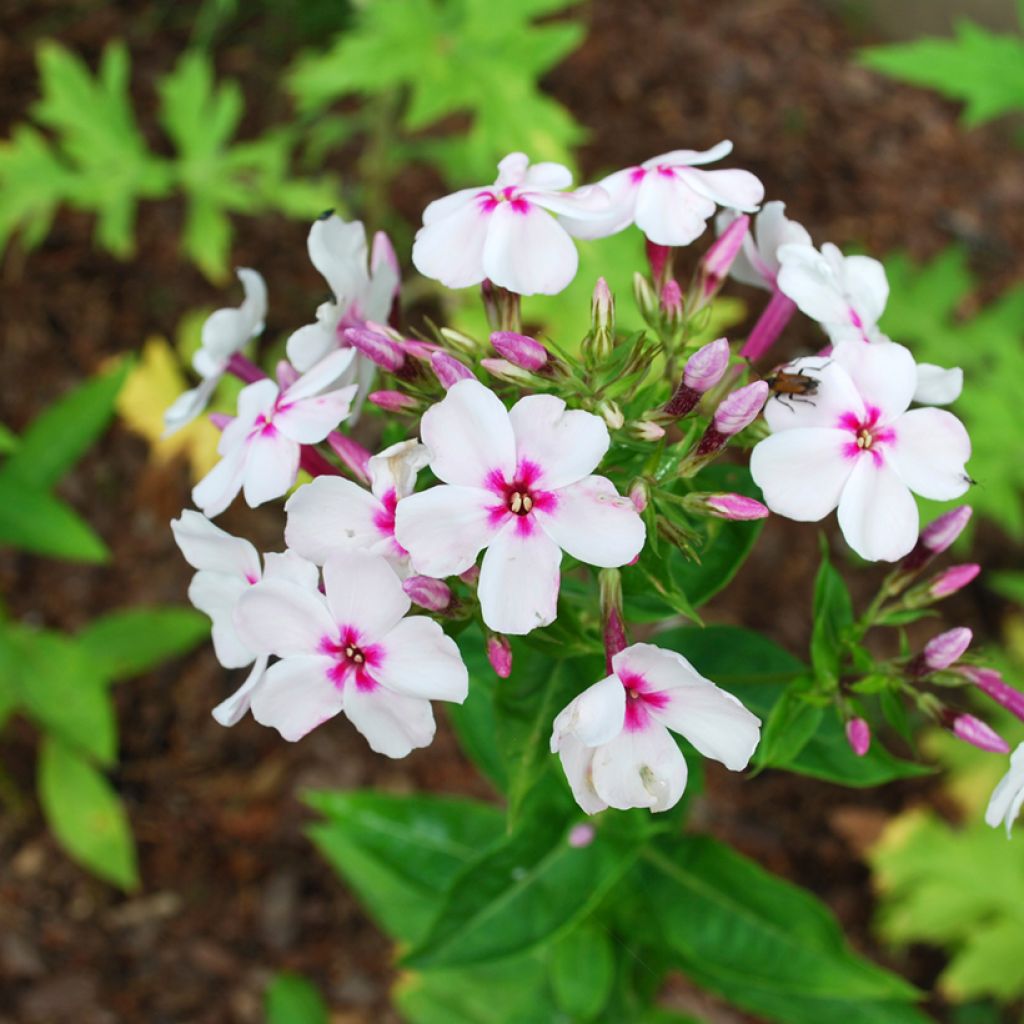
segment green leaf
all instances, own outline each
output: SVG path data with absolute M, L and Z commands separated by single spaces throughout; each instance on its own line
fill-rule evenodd
M 1024 109 L 1024 40 L 1019 36 L 996 34 L 965 19 L 957 24 L 954 39 L 926 38 L 907 43 L 873 47 L 861 51 L 860 60 L 867 66 L 897 79 L 932 88 L 947 97 L 965 102 L 964 123 L 973 126 L 1014 111 Z
M 550 981 L 558 1006 L 574 1020 L 586 1021 L 595 1018 L 604 1008 L 610 997 L 615 978 L 615 958 L 609 934 L 597 922 L 585 924 L 568 933 L 553 945 L 550 958 Z
M 919 995 L 910 984 L 856 955 L 846 944 L 839 926 L 825 907 L 808 893 L 776 877 L 710 837 L 689 836 L 662 840 L 644 854 L 637 894 L 671 952 L 675 965 L 692 979 L 760 1017 L 791 1024 L 819 1024 L 823 1021 L 843 1020 L 849 1024 L 917 1024 L 927 1019 L 908 1003 Z
M 4 455 L 9 454 L 15 450 L 19 443 L 19 438 L 15 433 L 1 423 L 0 424 L 0 454 Z
M 1010 601 L 1024 607 L 1024 572 L 1018 571 L 1003 571 L 986 574 L 985 579 L 988 587 Z
M 329 1010 L 316 988 L 306 979 L 296 973 L 284 971 L 276 974 L 267 987 L 265 994 L 265 1011 L 267 1024 L 329 1024 Z
M 55 485 L 102 434 L 113 417 L 117 396 L 132 364 L 131 359 L 121 359 L 115 367 L 84 382 L 47 407 L 24 431 L 16 452 L 4 464 L 3 475 L 10 474 L 38 489 L 48 489 Z
M 46 492 L 27 485 L 17 477 L 0 470 L 0 546 L 6 545 L 47 556 L 85 562 L 105 562 L 109 557 L 109 552 L 100 538 L 65 504 Z
M 105 778 L 73 749 L 56 738 L 49 737 L 44 740 L 39 755 L 38 778 L 41 803 L 50 825 L 61 844 L 73 859 L 101 878 L 123 889 L 135 889 L 138 883 L 135 849 L 127 816 L 120 800 Z
M 819 683 L 834 688 L 838 680 L 845 631 L 853 622 L 852 602 L 847 588 L 841 576 L 829 561 L 827 546 L 822 542 L 822 560 L 816 577 L 813 604 L 813 620 L 810 650 L 812 666 Z
M 365 792 L 348 793 L 317 791 L 306 794 L 305 801 L 327 819 L 308 828 L 311 839 L 330 863 L 346 879 L 384 929 L 397 938 L 411 943 L 420 938 L 430 923 L 451 880 L 502 834 L 503 817 L 498 809 L 475 801 L 427 796 L 403 797 Z
M 124 610 L 106 614 L 92 621 L 75 636 L 76 644 L 86 657 L 90 658 L 98 673 L 108 680 L 116 680 L 141 674 L 177 655 L 188 652 L 209 636 L 209 623 L 206 617 L 190 608 L 164 608 Z
M 10 140 L 0 142 L 0 250 L 4 249 L 13 233 L 20 229 L 27 248 L 37 246 L 47 234 L 57 209 L 71 189 L 73 176 L 58 158 L 45 138 L 30 125 L 14 125 Z
M 710 626 L 703 629 L 692 628 L 671 630 L 657 636 L 658 645 L 681 652 L 701 673 L 736 696 L 753 712 L 765 720 L 789 683 L 807 675 L 809 667 L 759 634 L 729 626 Z M 876 741 L 864 757 L 857 757 L 849 747 L 841 724 L 835 715 L 824 715 L 817 731 L 785 768 L 803 774 L 848 786 L 865 787 L 880 785 L 893 779 L 928 774 L 932 768 L 893 757 Z
M 440 911 L 431 928 L 404 959 L 404 965 L 415 968 L 461 967 L 525 953 L 564 933 L 589 915 L 627 870 L 647 832 L 635 826 L 631 815 L 599 821 L 596 838 L 584 848 L 570 847 L 567 835 L 574 818 L 544 805 L 534 806 L 533 813 L 522 818 L 518 828 L 469 864 L 453 881 Z
M 496 739 L 506 766 L 508 782 L 507 792 L 509 825 L 513 827 L 520 817 L 526 800 L 541 774 L 550 764 L 549 742 L 553 720 L 559 711 L 573 698 L 605 674 L 601 657 L 560 660 L 519 642 L 513 644 L 513 671 L 495 690 Z
M 16 692 L 18 705 L 44 731 L 58 737 L 104 764 L 113 763 L 118 745 L 115 714 L 103 677 L 89 655 L 62 634 L 9 625 L 0 630 L 0 664 Z
M 774 705 L 765 723 L 755 757 L 756 764 L 767 767 L 790 765 L 817 733 L 823 717 L 823 708 L 808 701 L 806 681 L 799 680 L 785 689 Z

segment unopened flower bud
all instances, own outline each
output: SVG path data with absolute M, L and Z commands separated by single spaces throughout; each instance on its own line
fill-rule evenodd
M 439 345 L 431 342 L 427 342 L 417 339 L 403 339 L 396 342 L 405 354 L 425 363 L 429 363 L 434 353 L 446 351 Z
M 570 830 L 568 836 L 568 845 L 573 848 L 584 848 L 590 845 L 593 841 L 596 835 L 596 830 L 593 825 L 586 823 L 580 823 L 573 826 Z
M 966 527 L 972 517 L 972 510 L 970 506 L 965 505 L 956 507 L 940 516 L 923 529 L 913 550 L 904 560 L 901 566 L 902 572 L 915 572 L 929 563 L 933 558 L 947 550 L 956 540 Z
M 612 673 L 612 658 L 627 647 L 627 641 L 623 613 L 621 575 L 619 569 L 602 569 L 599 573 L 599 587 L 602 628 L 606 657 L 606 671 Z
M 449 327 L 441 327 L 439 332 L 449 346 L 456 351 L 468 357 L 473 358 L 480 352 L 482 346 L 478 343 L 476 339 L 465 333 Z
M 485 278 L 481 283 L 481 297 L 489 325 L 493 328 L 498 328 L 500 321 L 500 312 L 497 299 L 496 290 L 493 284 L 490 280 Z
M 431 368 L 439 381 L 446 390 L 450 389 L 457 382 L 464 379 L 473 379 L 474 375 L 470 369 L 453 356 L 446 352 L 440 351 L 432 354 L 430 361 Z
M 991 727 L 971 714 L 952 712 L 947 708 L 941 717 L 943 725 L 958 738 L 984 751 L 1003 754 L 1009 753 L 1009 746 Z
M 715 410 L 713 421 L 715 430 L 727 438 L 739 433 L 753 422 L 761 411 L 769 395 L 769 385 L 764 381 L 755 381 L 728 394 Z
M 591 307 L 591 328 L 581 344 L 582 353 L 588 365 L 599 366 L 610 356 L 615 344 L 615 315 L 614 300 L 606 281 L 603 277 L 597 280 L 593 293 Z
M 999 672 L 990 668 L 970 666 L 961 666 L 956 670 L 993 700 L 1024 721 L 1024 693 L 1006 683 Z
M 331 448 L 356 477 L 365 483 L 369 483 L 369 461 L 371 457 L 370 453 L 358 442 L 336 430 L 328 434 L 327 441 Z
M 863 757 L 869 751 L 871 740 L 871 731 L 868 723 L 864 718 L 856 717 L 847 721 L 845 729 L 846 737 L 850 747 L 858 757 Z
M 386 411 L 393 412 L 409 412 L 417 410 L 421 404 L 416 398 L 395 390 L 374 391 L 367 396 L 367 400 L 371 403 Z
M 680 418 L 694 409 L 704 393 L 716 385 L 722 378 L 728 368 L 730 356 L 730 347 L 726 338 L 722 337 L 703 346 L 691 355 L 684 367 L 683 378 L 675 393 L 665 407 L 665 414 Z
M 696 514 L 737 521 L 747 521 L 765 518 L 770 514 L 769 509 L 757 500 L 736 493 L 691 493 L 684 498 L 684 507 Z
M 444 612 L 451 607 L 453 596 L 451 589 L 442 580 L 420 575 L 414 575 L 406 579 L 402 585 L 406 594 L 413 603 L 431 612 Z
M 951 567 L 934 577 L 927 586 L 930 597 L 938 599 L 952 595 L 973 581 L 980 572 L 980 564 L 968 563 Z
M 352 327 L 345 329 L 342 333 L 344 340 L 372 362 L 389 372 L 396 373 L 403 368 L 407 355 L 398 344 L 381 332 L 368 327 Z
M 648 482 L 641 478 L 634 481 L 629 488 L 628 495 L 637 512 L 642 515 L 648 506 L 650 499 L 650 491 Z
M 497 331 L 490 335 L 490 343 L 500 355 L 509 362 L 523 369 L 534 372 L 541 371 L 549 362 L 549 355 L 545 347 L 532 338 L 515 332 Z
M 504 679 L 510 676 L 512 669 L 512 651 L 511 646 L 507 638 L 499 634 L 490 634 L 487 639 L 487 656 L 492 668 L 498 677 Z
M 652 278 L 656 286 L 660 288 L 671 273 L 671 266 L 672 248 L 667 246 L 652 242 L 648 239 L 645 247 Z
M 655 422 L 647 420 L 641 420 L 637 421 L 632 421 L 627 428 L 631 436 L 643 441 L 654 443 L 661 440 L 665 436 L 666 432 L 662 426 Z
M 658 296 L 645 276 L 637 271 L 633 279 L 633 289 L 635 302 L 644 320 L 649 323 L 657 321 L 659 313 L 659 303 Z
M 744 214 L 734 219 L 708 250 L 699 265 L 695 310 L 705 307 L 722 287 L 731 267 L 742 247 L 749 230 L 750 220 L 749 216 Z
M 480 360 L 481 367 L 486 370 L 488 374 L 501 380 L 523 387 L 535 387 L 539 382 L 538 378 L 530 372 L 519 367 L 505 359 L 485 358 Z
M 928 641 L 920 655 L 911 662 L 910 671 L 912 675 L 923 675 L 931 672 L 944 670 L 956 663 L 969 647 L 973 636 L 972 631 L 965 627 L 959 627 L 939 634 Z
M 796 311 L 796 304 L 787 296 L 776 289 L 760 316 L 740 352 L 741 356 L 751 361 L 756 361 L 767 353 L 781 334 Z
M 682 293 L 678 283 L 673 279 L 668 279 L 661 288 L 659 299 L 661 312 L 669 327 L 678 327 L 684 322 L 685 314 Z
M 604 400 L 599 405 L 597 409 L 598 414 L 603 418 L 609 429 L 616 430 L 623 428 L 625 420 L 621 407 L 615 402 L 610 400 Z

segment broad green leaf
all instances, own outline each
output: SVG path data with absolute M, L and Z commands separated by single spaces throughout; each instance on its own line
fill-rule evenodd
M 615 957 L 610 937 L 600 923 L 586 923 L 566 934 L 552 946 L 549 963 L 550 981 L 558 1006 L 574 1020 L 586 1021 L 596 1018 L 608 1002 L 615 979 Z
M 438 909 L 448 883 L 502 834 L 503 817 L 498 809 L 475 801 L 431 796 L 402 797 L 366 792 L 347 793 L 316 791 L 306 795 L 306 802 L 327 820 L 311 825 L 307 832 L 320 851 L 353 888 L 383 928 L 398 939 L 413 943 L 422 936 Z
M 44 739 L 39 755 L 38 780 L 41 802 L 48 821 L 62 845 L 72 858 L 101 878 L 123 889 L 135 889 L 138 883 L 135 849 L 127 816 L 118 796 L 104 777 L 71 747 L 54 737 Z
M 110 554 L 101 539 L 65 504 L 45 491 L 26 484 L 14 475 L 0 469 L 0 547 L 8 545 L 37 554 L 83 562 L 105 562 Z
M 810 652 L 812 665 L 819 684 L 833 687 L 837 684 L 843 648 L 844 633 L 853 622 L 852 602 L 847 588 L 840 574 L 830 563 L 827 548 L 823 541 L 821 562 L 815 582 L 813 605 L 813 620 Z
M 112 368 L 84 382 L 47 407 L 23 432 L 16 452 L 3 465 L 3 475 L 11 474 L 37 489 L 49 489 L 58 482 L 104 432 L 114 413 L 117 396 L 131 366 L 131 359 L 122 359 Z
M 108 680 L 116 680 L 140 674 L 175 656 L 189 651 L 209 635 L 209 620 L 191 608 L 162 608 L 125 610 L 110 613 L 93 620 L 76 635 L 75 644 L 92 662 L 98 673 Z
M 87 653 L 62 634 L 8 624 L 0 632 L 1 665 L 5 665 L 16 692 L 18 705 L 43 731 L 54 735 L 104 764 L 113 763 L 116 754 L 117 734 L 114 709 L 101 672 Z
M 823 717 L 823 708 L 808 701 L 806 684 L 799 680 L 785 689 L 774 705 L 764 725 L 761 740 L 755 755 L 755 761 L 760 766 L 768 767 L 790 765 L 818 731 Z
M 458 640 L 461 654 L 469 672 L 469 694 L 462 704 L 445 704 L 445 712 L 454 726 L 461 748 L 485 777 L 504 793 L 508 785 L 507 769 L 497 742 L 497 724 L 495 700 L 497 686 L 505 684 L 495 674 L 486 656 L 485 641 L 479 629 L 471 627 L 458 636 Z
M 736 696 L 764 722 L 789 683 L 808 674 L 807 666 L 760 634 L 729 626 L 712 626 L 701 629 L 694 628 L 670 630 L 657 636 L 657 644 L 683 653 L 701 673 Z M 895 758 L 876 741 L 864 757 L 857 757 L 847 743 L 842 726 L 835 714 L 824 714 L 818 730 L 786 768 L 790 770 L 844 785 L 859 787 L 877 786 L 897 778 L 928 774 L 932 768 Z
M 565 933 L 588 916 L 628 869 L 647 831 L 635 826 L 636 818 L 624 815 L 599 821 L 595 839 L 583 848 L 571 847 L 567 835 L 576 814 L 537 801 L 515 829 L 462 870 L 452 882 L 437 918 L 402 963 L 413 968 L 463 967 L 523 954 Z
M 841 930 L 827 909 L 807 892 L 765 872 L 762 868 L 709 837 L 690 836 L 662 839 L 643 856 L 637 894 L 672 955 L 675 965 L 692 979 L 760 1017 L 789 1024 L 819 1024 L 823 1021 L 841 1020 L 855 1024 L 919 1024 L 927 1019 L 909 1004 L 919 995 L 911 985 L 855 954 L 845 943 Z
M 973 126 L 1011 112 L 1024 109 L 1024 39 L 1019 35 L 997 34 L 967 20 L 958 22 L 953 39 L 925 38 L 911 42 L 874 47 L 861 51 L 860 60 L 868 67 L 904 81 L 931 88 L 952 99 L 964 101 L 966 105 L 963 116 L 965 124 Z
M 265 1004 L 266 1024 L 329 1024 L 329 1010 L 323 999 L 313 984 L 303 977 L 292 972 L 283 971 L 274 976 L 265 992 Z

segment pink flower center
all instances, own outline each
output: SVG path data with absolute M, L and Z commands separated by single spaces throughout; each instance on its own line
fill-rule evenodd
M 634 673 L 624 672 L 619 674 L 619 678 L 626 692 L 626 703 L 624 725 L 625 730 L 631 732 L 641 731 L 649 725 L 651 716 L 649 712 L 664 708 L 669 702 L 670 698 L 666 693 L 655 690 L 644 677 Z
M 375 690 L 379 685 L 369 670 L 379 668 L 383 661 L 384 650 L 379 645 L 369 644 L 362 640 L 358 631 L 353 626 L 340 627 L 338 638 L 325 636 L 320 640 L 319 651 L 333 659 L 334 663 L 328 671 L 328 676 L 337 688 L 342 689 L 351 677 L 360 691 L 367 692 Z
M 490 214 L 501 204 L 507 202 L 516 213 L 525 214 L 531 210 L 531 204 L 519 191 L 515 186 L 506 186 L 499 191 L 489 190 L 484 190 L 477 194 L 477 199 L 481 212 Z
M 542 472 L 539 466 L 529 460 L 520 460 L 513 480 L 507 481 L 500 470 L 494 470 L 489 474 L 485 486 L 501 500 L 488 509 L 491 523 L 496 526 L 506 520 L 509 515 L 517 517 L 519 534 L 530 535 L 534 528 L 532 513 L 536 510 L 551 513 L 557 505 L 557 498 L 554 492 L 540 489 L 537 485 Z
M 390 539 L 397 554 L 405 556 L 408 552 L 397 541 L 394 536 L 395 526 L 395 516 L 398 498 L 395 488 L 389 488 L 380 499 L 380 505 L 373 515 L 373 524 L 383 536 Z
M 863 417 L 851 412 L 843 413 L 839 420 L 839 428 L 848 431 L 853 435 L 853 440 L 845 443 L 843 453 L 848 458 L 857 458 L 863 453 L 869 453 L 879 467 L 883 461 L 883 448 L 895 440 L 895 432 L 892 427 L 880 425 L 881 410 L 873 406 L 868 406 Z

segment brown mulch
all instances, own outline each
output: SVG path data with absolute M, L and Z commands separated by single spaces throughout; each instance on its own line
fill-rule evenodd
M 336 722 L 293 747 L 247 720 L 229 732 L 213 723 L 208 710 L 232 685 L 206 649 L 117 690 L 123 749 L 114 778 L 129 807 L 141 854 L 143 892 L 124 898 L 76 869 L 55 846 L 33 804 L 34 733 L 25 723 L 11 724 L 0 738 L 0 762 L 26 797 L 0 821 L 0 1024 L 186 1024 L 246 1024 L 261 1020 L 261 992 L 270 973 L 286 967 L 310 975 L 331 1002 L 334 1024 L 389 1023 L 390 946 L 305 840 L 299 793 L 312 785 L 485 793 L 444 728 L 434 746 L 398 763 L 373 756 L 354 731 Z M 1024 276 L 1021 157 L 999 125 L 964 133 L 953 105 L 876 77 L 850 62 L 860 37 L 814 0 L 734 0 L 730 3 L 597 0 L 585 9 L 591 28 L 586 45 L 550 76 L 549 87 L 592 132 L 582 160 L 593 175 L 680 145 L 706 147 L 726 136 L 736 143 L 735 163 L 755 171 L 817 239 L 930 257 L 954 239 L 966 245 L 990 295 Z M 136 257 L 124 264 L 92 247 L 89 217 L 63 212 L 38 251 L 9 250 L 0 269 L 0 420 L 16 429 L 112 353 L 135 350 L 148 335 L 171 333 L 185 311 L 224 299 L 177 253 L 182 211 L 175 202 L 141 207 Z M 108 541 L 115 556 L 109 567 L 83 568 L 11 554 L 0 555 L 0 588 L 10 616 L 57 628 L 75 628 L 98 612 L 119 606 L 183 601 L 189 574 L 165 525 L 189 500 L 184 467 L 155 472 L 147 466 L 144 444 L 116 427 L 78 467 L 60 491 Z M 863 794 L 771 772 L 749 783 L 709 767 L 709 795 L 697 809 L 703 823 L 769 867 L 815 890 L 834 908 L 857 946 L 930 989 L 942 960 L 921 950 L 897 961 L 876 946 L 870 931 L 871 899 L 859 853 L 891 813 L 930 796 L 930 782 L 901 784 Z M 130 42 L 145 129 L 155 140 L 153 83 L 186 44 L 196 5 L 8 2 L 0 30 L 0 118 L 4 137 L 35 97 L 32 45 L 54 35 L 94 63 L 105 41 L 118 36 Z M 815 532 L 772 520 L 759 553 L 712 608 L 712 618 L 762 629 L 796 652 L 806 646 Z M 236 221 L 235 262 L 260 268 L 271 287 L 270 337 L 307 321 L 324 288 L 305 258 L 305 226 L 270 216 Z M 250 99 L 247 131 L 288 116 L 272 82 L 297 41 L 285 32 L 265 39 L 265 14 L 247 19 L 216 51 L 219 71 L 240 78 Z M 281 512 L 234 509 L 223 524 L 272 549 L 280 544 Z M 993 636 L 996 619 L 978 587 L 949 611 Z M 746 1020 L 678 983 L 673 997 L 713 1021 Z M 410 171 L 400 207 L 416 210 L 432 197 L 432 175 Z M 862 592 L 878 581 L 874 571 L 857 576 Z M 981 535 L 982 550 L 998 555 L 997 539 Z

